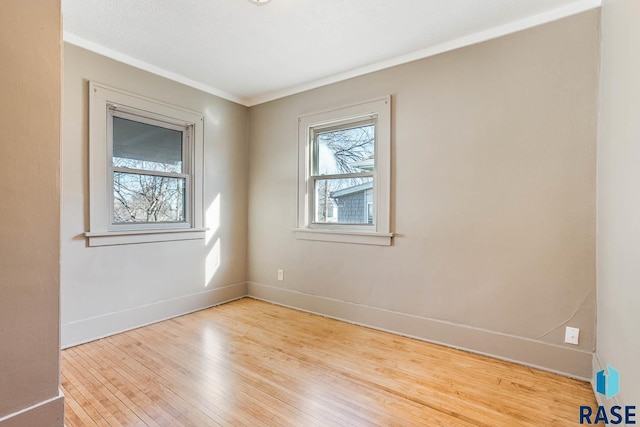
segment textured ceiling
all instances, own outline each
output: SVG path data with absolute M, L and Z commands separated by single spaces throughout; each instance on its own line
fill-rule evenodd
M 274 0 L 259 6 L 245 0 L 63 0 L 64 37 L 66 41 L 246 105 L 252 105 L 310 88 L 505 34 L 600 6 L 601 0 Z

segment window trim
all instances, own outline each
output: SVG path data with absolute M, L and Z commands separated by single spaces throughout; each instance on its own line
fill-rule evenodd
M 298 213 L 296 233 L 296 239 L 390 246 L 392 241 L 393 234 L 390 230 L 391 144 L 391 96 L 385 97 L 348 106 L 298 117 Z M 317 177 L 312 176 L 312 151 L 315 147 L 314 129 L 324 130 L 374 119 L 376 127 L 375 168 L 373 175 L 374 207 L 374 224 L 352 224 L 314 223 L 314 201 L 312 184 Z
M 203 206 L 204 116 L 200 113 L 117 89 L 95 82 L 89 82 L 89 158 L 89 231 L 84 233 L 90 246 L 99 246 L 181 240 L 201 239 L 205 237 Z M 139 223 L 113 224 L 113 150 L 111 136 L 113 111 L 136 116 L 143 122 L 149 120 L 189 129 L 184 135 L 191 134 L 187 146 L 183 145 L 183 164 L 188 163 L 187 170 L 183 169 L 189 177 L 187 183 L 185 222 Z

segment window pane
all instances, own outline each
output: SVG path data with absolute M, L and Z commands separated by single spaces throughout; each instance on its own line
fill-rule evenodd
M 185 198 L 186 178 L 180 178 L 128 173 L 114 172 L 114 209 L 113 224 L 151 222 L 184 222 L 186 217 L 185 206 Z
M 138 122 L 118 117 L 113 117 L 113 166 L 155 171 L 172 172 L 183 173 L 182 145 L 184 132 Z
M 320 179 L 315 181 L 314 202 L 315 217 L 314 222 L 319 223 L 360 224 L 373 224 L 373 178 L 369 177 L 362 178 Z
M 315 166 L 318 175 L 367 172 L 371 172 L 374 168 L 375 140 L 375 125 L 371 124 L 361 126 L 352 128 L 335 130 L 320 133 L 316 135 L 317 151 L 317 157 Z

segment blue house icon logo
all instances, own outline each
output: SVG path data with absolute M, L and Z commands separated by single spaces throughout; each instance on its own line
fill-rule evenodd
M 579 424 L 596 424 L 603 423 L 607 425 L 611 424 L 616 425 L 622 424 L 627 425 L 632 425 L 636 424 L 636 405 L 620 405 L 613 404 L 605 406 L 599 405 L 595 409 L 588 405 L 580 405 Z M 607 399 L 611 399 L 619 393 L 619 386 L 620 372 L 607 365 L 607 374 L 604 369 L 596 373 L 595 382 L 596 393 L 606 396 Z
M 596 377 L 596 391 L 600 394 L 606 396 L 607 400 L 613 397 L 619 393 L 619 372 L 610 366 L 607 365 L 608 376 L 604 370 L 597 372 Z

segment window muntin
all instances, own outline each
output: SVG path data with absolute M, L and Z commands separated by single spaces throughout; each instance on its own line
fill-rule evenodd
M 193 125 L 170 122 L 151 117 L 146 112 L 111 104 L 108 114 L 107 141 L 111 151 L 110 182 L 112 182 L 112 197 L 110 213 L 111 229 L 126 229 L 128 225 L 143 226 L 147 224 L 164 224 L 169 227 L 188 227 L 190 220 L 189 215 L 191 171 L 190 158 L 190 143 Z

